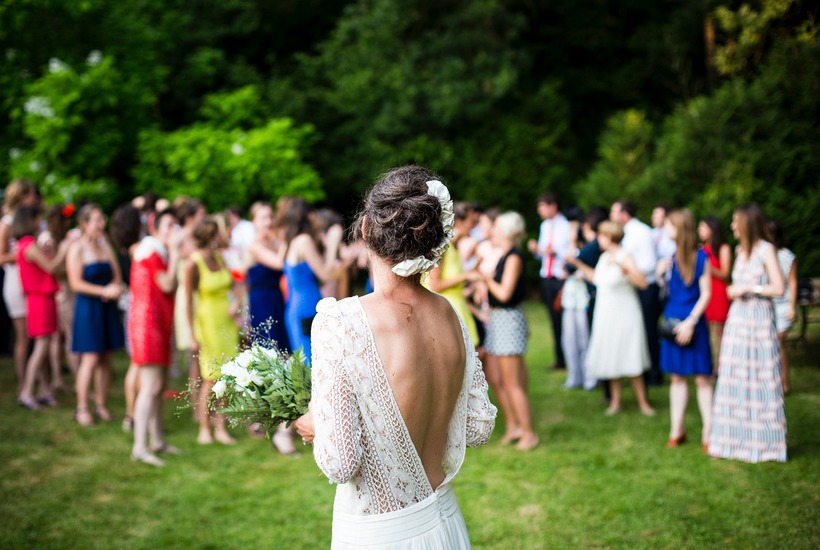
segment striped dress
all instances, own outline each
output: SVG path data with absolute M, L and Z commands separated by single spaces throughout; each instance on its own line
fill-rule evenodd
M 715 396 L 711 434 L 709 440 L 709 454 L 715 457 L 741 460 L 752 463 L 767 461 L 785 462 L 787 458 L 786 439 L 786 423 L 781 378 L 781 357 L 772 302 L 769 298 L 750 297 L 733 300 L 725 326 L 719 360 L 720 366 Z M 761 240 L 753 249 L 748 259 L 739 254 L 732 273 L 733 285 L 764 285 L 768 283 L 764 262 L 764 251 L 773 247 L 770 243 Z

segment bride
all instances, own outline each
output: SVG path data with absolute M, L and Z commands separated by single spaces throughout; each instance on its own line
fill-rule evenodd
M 332 548 L 469 548 L 466 526 L 450 484 L 463 462 L 466 446 L 484 445 L 493 431 L 496 409 L 489 401 L 483 372 L 463 322 L 446 299 L 420 286 L 420 275 L 438 264 L 452 236 L 453 212 L 448 190 L 427 170 L 414 165 L 391 170 L 378 181 L 368 194 L 354 229 L 368 247 L 375 292 L 362 298 L 354 297 L 339 301 L 329 298 L 319 303 L 312 331 L 313 350 L 312 371 L 313 396 L 309 413 L 294 423 L 304 442 L 313 443 L 315 461 L 331 482 L 338 484 L 333 515 Z

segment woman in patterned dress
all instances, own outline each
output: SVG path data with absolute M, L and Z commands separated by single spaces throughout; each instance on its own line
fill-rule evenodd
M 167 381 L 167 372 L 171 362 L 172 345 L 171 338 L 174 326 L 174 294 L 177 283 L 176 275 L 179 252 L 180 236 L 175 236 L 176 220 L 171 211 L 166 210 L 153 217 L 154 236 L 145 236 L 134 251 L 131 272 L 131 301 L 128 332 L 132 363 L 137 371 L 139 382 L 134 407 L 134 442 L 131 456 L 133 460 L 159 467 L 165 464 L 155 453 L 176 453 L 178 449 L 165 443 L 162 419 L 162 394 Z
M 759 206 L 752 204 L 737 209 L 733 215 L 732 229 L 739 242 L 732 277 L 732 285 L 727 288 L 732 302 L 725 327 L 720 356 L 720 375 L 717 383 L 708 452 L 713 457 L 735 459 L 753 463 L 765 461 L 787 461 L 786 424 L 781 377 L 781 362 L 780 347 L 775 326 L 772 299 L 783 295 L 784 284 L 774 247 L 770 242 L 765 218 Z

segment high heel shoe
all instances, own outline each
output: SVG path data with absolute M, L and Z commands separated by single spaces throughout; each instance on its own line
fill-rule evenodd
M 20 406 L 33 411 L 37 411 L 41 409 L 41 405 L 36 399 L 29 397 L 21 397 L 18 399 L 18 403 Z
M 666 448 L 676 448 L 686 442 L 686 438 L 687 436 L 685 431 L 679 437 L 675 438 L 670 438 L 667 443 Z

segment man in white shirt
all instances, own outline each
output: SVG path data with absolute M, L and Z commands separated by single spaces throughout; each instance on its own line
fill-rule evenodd
M 671 259 L 674 255 L 676 251 L 676 243 L 666 233 L 664 226 L 670 207 L 666 204 L 658 204 L 653 209 L 651 217 L 652 231 L 658 260 L 667 259 Z
M 566 368 L 561 343 L 561 332 L 562 316 L 560 308 L 554 307 L 558 295 L 561 290 L 567 275 L 564 261 L 570 250 L 570 237 L 571 227 L 565 216 L 559 212 L 558 195 L 550 191 L 539 196 L 537 200 L 537 211 L 542 220 L 538 240 L 529 240 L 527 249 L 542 261 L 540 273 L 543 298 L 551 321 L 554 340 L 554 349 L 555 363 L 551 368 L 558 369 Z
M 637 291 L 640 299 L 651 362 L 651 367 L 645 377 L 647 386 L 662 385 L 663 379 L 659 364 L 660 345 L 658 331 L 658 324 L 661 312 L 660 298 L 656 275 L 656 268 L 658 259 L 652 229 L 635 217 L 637 207 L 631 201 L 621 200 L 613 204 L 610 211 L 610 219 L 624 226 L 624 237 L 620 245 L 632 257 L 637 267 L 644 275 L 648 284 L 647 289 Z

